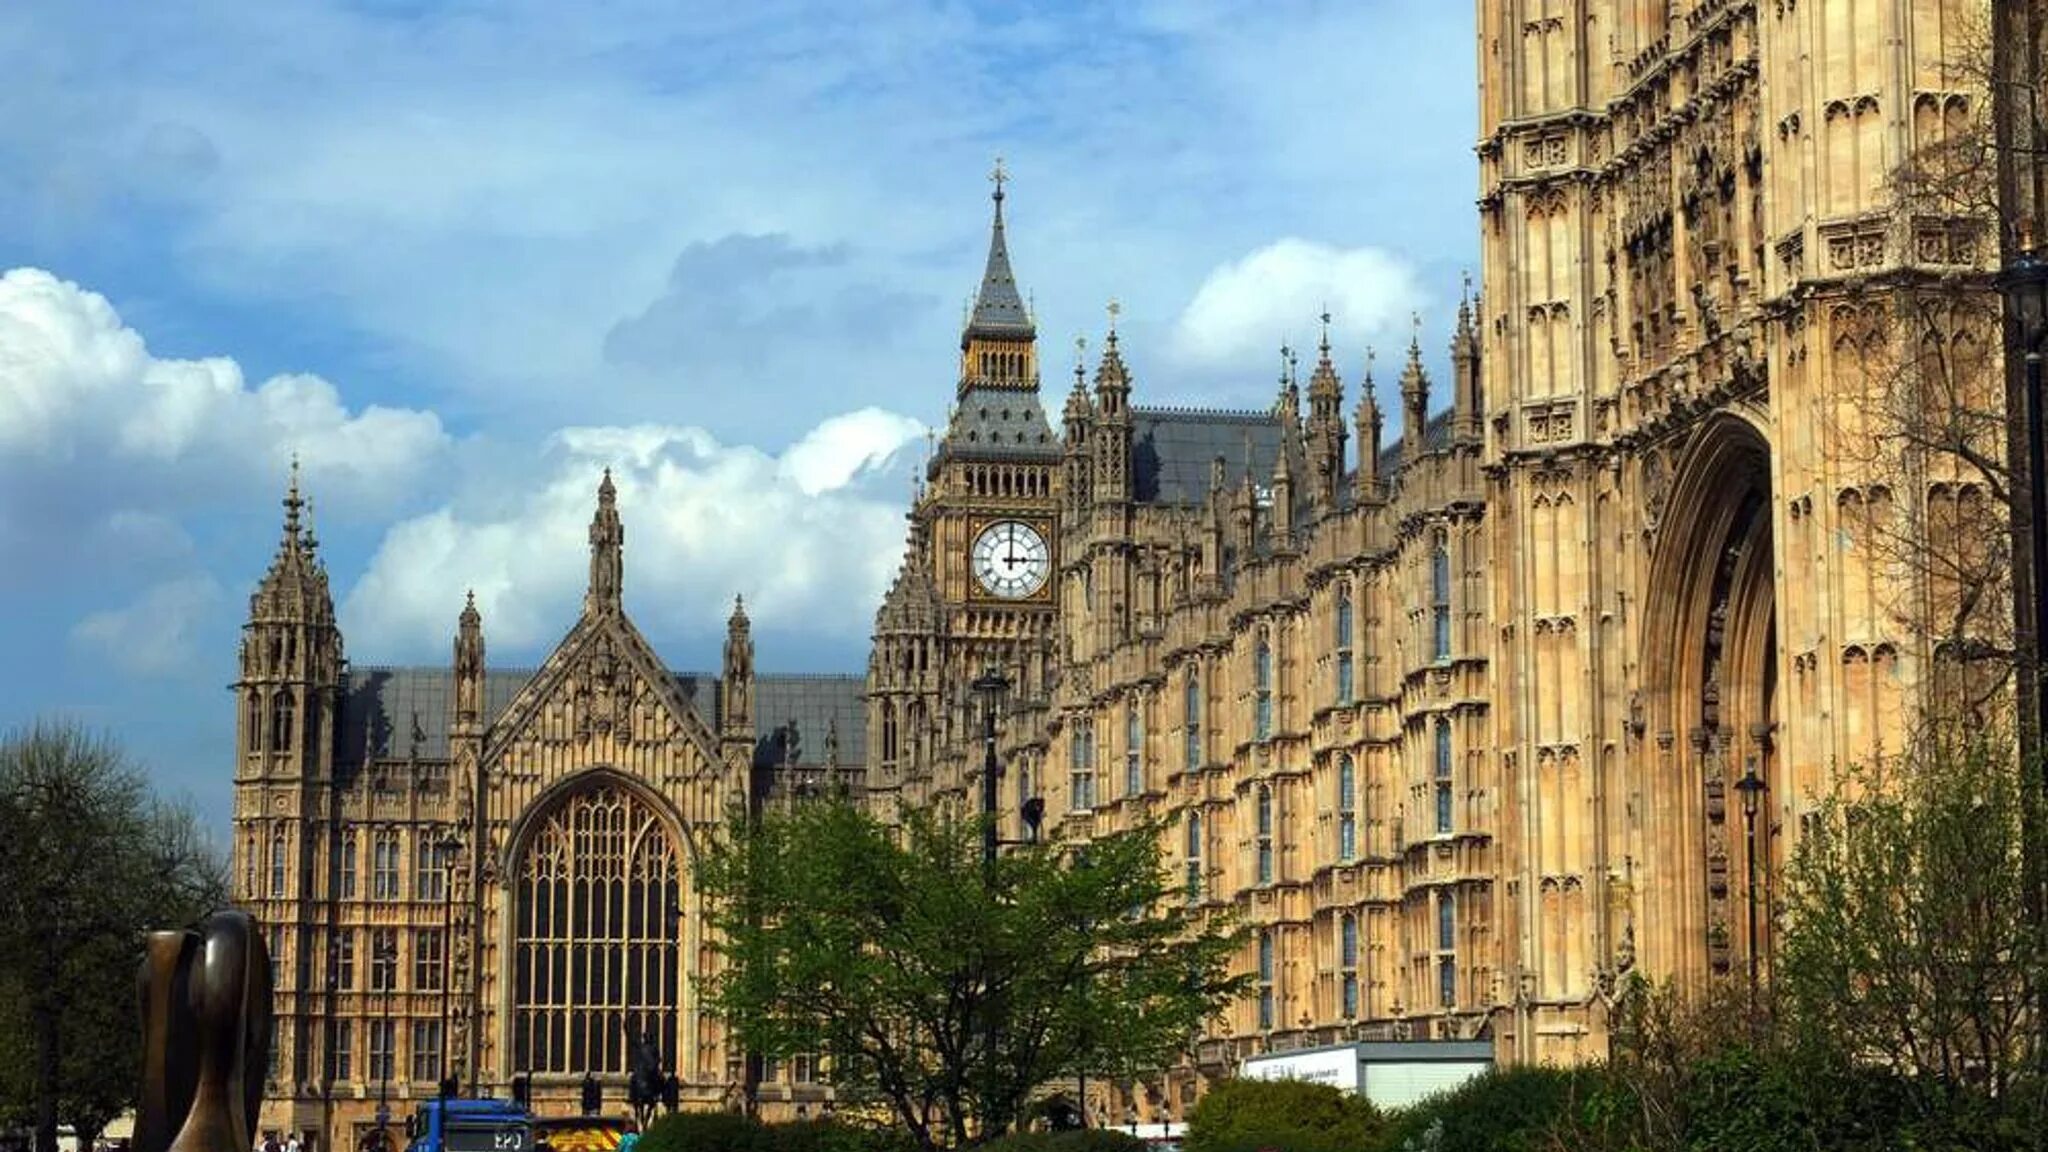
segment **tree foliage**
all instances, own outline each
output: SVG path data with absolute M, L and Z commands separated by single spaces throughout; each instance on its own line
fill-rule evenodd
M 2036 1068 L 2042 1031 L 2031 1015 L 2048 964 L 2026 919 L 2027 891 L 2022 861 L 2024 809 L 2041 801 L 2023 789 L 2009 738 L 1936 726 L 1896 761 L 1851 771 L 1812 816 L 1789 869 L 1786 941 L 1776 981 L 1789 1019 L 1809 1040 L 1824 1039 L 1844 1053 L 1875 1055 L 1934 1089 L 1967 1084 L 1999 1097 L 2012 1091 L 2018 1078 Z
M 1202 1096 L 1189 1118 L 1186 1152 L 1255 1152 L 1260 1149 L 1284 1149 L 1288 1152 L 1347 1152 L 1377 1148 L 1386 1128 L 1383 1118 L 1368 1100 L 1330 1085 L 1291 1080 L 1272 1081 L 1233 1079 L 1214 1085 Z
M 1175 894 L 1159 857 L 1160 828 L 1148 826 L 1074 846 L 1051 843 L 1020 847 L 983 872 L 980 823 L 939 812 L 908 813 L 900 826 L 888 826 L 848 802 L 826 799 L 754 819 L 735 817 L 728 836 L 706 853 L 699 876 L 725 963 L 707 998 L 748 1050 L 771 1056 L 820 1055 L 842 1094 L 878 1096 L 927 1150 L 988 1139 L 1012 1128 L 1035 1089 L 1074 1075 L 1126 1076 L 1173 1062 L 1199 1028 L 1245 987 L 1225 973 L 1240 934 L 1190 914 Z
M 39 1152 L 54 1152 L 59 1120 L 73 1124 L 83 1144 L 133 1103 L 141 1049 L 134 1004 L 141 934 L 153 928 L 182 927 L 225 900 L 226 887 L 223 863 L 187 808 L 157 799 L 117 745 L 74 724 L 39 722 L 0 739 L 0 1034 L 13 1038 L 0 1045 L 0 1110 L 32 1118 Z

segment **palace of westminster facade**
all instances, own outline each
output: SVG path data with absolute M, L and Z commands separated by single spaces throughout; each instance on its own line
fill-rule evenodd
M 1948 456 L 1888 452 L 1872 381 L 1898 375 L 1886 335 L 1911 311 L 1962 393 L 2002 397 L 1997 328 L 1982 309 L 1999 241 L 1986 219 L 1909 202 L 1890 174 L 1980 113 L 1985 94 L 1951 66 L 1984 18 L 1981 0 L 1480 0 L 1480 289 L 1457 310 L 1447 382 L 1431 381 L 1412 343 L 1383 415 L 1369 373 L 1348 383 L 1327 329 L 1304 372 L 1288 357 L 1271 407 L 1238 413 L 1146 406 L 1143 356 L 1110 331 L 1048 420 L 1035 327 L 1011 271 L 1000 180 L 982 289 L 963 332 L 953 411 L 911 508 L 904 563 L 879 610 L 865 677 L 758 675 L 745 610 L 735 606 L 718 675 L 668 671 L 624 611 L 624 509 L 607 475 L 600 485 L 584 610 L 539 670 L 488 669 L 481 615 L 463 607 L 444 668 L 350 668 L 295 484 L 277 556 L 253 598 L 241 656 L 235 813 L 236 893 L 272 933 L 279 1035 L 265 1126 L 346 1136 L 369 1125 L 382 1087 L 401 1111 L 446 1073 L 495 1091 L 527 1073 L 540 1106 L 567 1109 L 587 1069 L 621 1095 L 627 1034 L 650 1033 L 696 1106 L 731 1104 L 741 1064 L 698 998 L 714 962 L 689 870 L 731 803 L 845 784 L 879 808 L 970 802 L 978 792 L 981 711 L 966 685 L 991 666 L 1011 683 L 999 717 L 1006 836 L 1025 798 L 1043 799 L 1048 833 L 1080 838 L 1171 816 L 1165 856 L 1187 901 L 1234 912 L 1254 929 L 1241 963 L 1257 989 L 1157 1082 L 1101 1088 L 1097 1114 L 1153 1120 L 1245 1055 L 1346 1039 L 1487 1038 L 1502 1060 L 1576 1061 L 1603 1054 L 1611 996 L 1630 972 L 1697 988 L 1770 956 L 1769 920 L 1752 940 L 1743 913 L 1753 844 L 1766 908 L 1804 814 L 1844 766 L 1894 751 L 1967 642 L 1998 639 L 1998 595 L 1972 612 L 1966 590 L 1999 565 L 1970 542 L 1997 537 L 1985 479 Z M 759 1094 L 788 1108 L 829 1094 L 803 1063 L 769 1068 Z M 1979 566 L 1919 567 L 1886 543 L 1917 536 L 1931 553 L 1979 556 Z M 1751 770 L 1765 785 L 1752 838 L 1735 784 Z

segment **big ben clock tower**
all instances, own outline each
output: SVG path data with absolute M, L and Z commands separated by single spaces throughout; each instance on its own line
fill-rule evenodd
M 886 791 L 892 778 L 910 801 L 965 787 L 964 765 L 936 765 L 929 752 L 947 744 L 945 728 L 970 722 L 962 707 L 962 689 L 984 669 L 993 665 L 1011 673 L 1045 664 L 1039 656 L 1053 631 L 1058 502 L 1055 488 L 1063 448 L 1041 408 L 1035 326 L 1016 284 L 1007 249 L 1004 214 L 1006 174 L 999 159 L 995 169 L 991 237 L 982 282 L 962 332 L 955 404 L 928 466 L 925 486 L 910 513 L 910 543 L 902 570 L 879 612 L 870 669 L 871 745 L 880 758 L 870 784 Z

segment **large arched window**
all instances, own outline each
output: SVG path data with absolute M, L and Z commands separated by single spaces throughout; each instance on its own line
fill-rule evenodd
M 273 751 L 284 752 L 291 750 L 293 738 L 294 706 L 293 698 L 290 689 L 278 691 L 273 701 L 271 737 Z
M 1191 666 L 1184 686 L 1184 712 L 1185 768 L 1191 772 L 1201 770 L 1203 757 L 1201 726 L 1201 694 L 1200 675 L 1197 667 Z
M 268 895 L 273 898 L 285 898 L 291 895 L 288 889 L 288 841 L 286 831 L 280 826 L 272 832 L 269 848 L 270 886 Z
M 1341 977 L 1341 1016 L 1345 1019 L 1355 1019 L 1359 1013 L 1358 979 L 1359 953 L 1358 922 L 1355 914 L 1347 912 L 1342 915 L 1340 922 L 1339 956 Z
M 1200 812 L 1190 812 L 1187 823 L 1185 849 L 1186 896 L 1189 903 L 1198 903 L 1204 895 L 1203 856 L 1203 820 Z
M 1447 535 L 1440 530 L 1434 535 L 1431 559 L 1432 651 L 1436 660 L 1449 660 L 1451 653 L 1451 579 Z
M 626 1073 L 629 1036 L 647 1033 L 668 1067 L 674 1066 L 682 985 L 676 914 L 685 899 L 675 841 L 657 814 L 634 793 L 608 781 L 570 794 L 540 820 L 517 865 L 513 933 L 513 1068 L 541 1074 Z
M 1275 944 L 1271 928 L 1260 931 L 1257 945 L 1258 961 L 1257 966 L 1258 1028 L 1263 1031 L 1271 1031 L 1275 1026 L 1275 990 L 1274 985 L 1276 977 Z
M 1273 714 L 1272 705 L 1272 658 L 1270 644 L 1262 632 L 1256 646 L 1254 658 L 1255 724 L 1254 738 L 1260 740 L 1269 739 L 1272 733 Z
M 1354 698 L 1355 669 L 1353 647 L 1354 615 L 1350 586 L 1346 584 L 1338 586 L 1335 617 L 1336 703 L 1340 705 L 1350 704 Z
M 1256 825 L 1255 856 L 1256 884 L 1268 884 L 1274 881 L 1274 817 L 1273 800 L 1270 788 L 1261 784 L 1256 791 Z
M 1435 723 L 1434 768 L 1435 829 L 1439 835 L 1450 834 L 1453 830 L 1453 761 L 1451 725 L 1448 720 L 1440 717 Z
M 1345 753 L 1339 756 L 1337 787 L 1338 829 L 1338 858 L 1340 862 L 1350 862 L 1355 858 L 1357 851 L 1357 823 L 1356 818 L 1357 788 L 1355 762 L 1351 754 Z
M 1136 798 L 1143 790 L 1142 752 L 1144 739 L 1142 712 L 1138 698 L 1134 697 L 1127 703 L 1125 731 L 1125 768 L 1124 795 L 1128 798 Z

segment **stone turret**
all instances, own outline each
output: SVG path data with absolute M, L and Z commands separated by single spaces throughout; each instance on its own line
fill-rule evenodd
M 1362 379 L 1360 400 L 1356 412 L 1357 433 L 1359 441 L 1359 462 L 1355 477 L 1355 497 L 1362 504 L 1376 504 L 1384 501 L 1385 487 L 1380 467 L 1381 439 L 1384 429 L 1384 419 L 1376 398 L 1372 369 L 1373 353 L 1368 349 L 1366 368 Z
M 1412 463 L 1428 451 L 1428 428 L 1429 380 L 1423 367 L 1419 340 L 1420 320 L 1416 320 L 1416 336 L 1411 339 L 1407 360 L 1400 381 L 1403 404 L 1403 463 Z
M 1309 391 L 1309 415 L 1306 430 L 1309 492 L 1314 513 L 1319 518 L 1338 510 L 1342 502 L 1342 489 L 1347 432 L 1342 411 L 1343 388 L 1332 361 L 1329 334 L 1329 314 L 1326 310 L 1321 317 L 1323 327 L 1318 347 L 1318 361 L 1312 373 Z
M 236 691 L 241 699 L 240 740 L 242 775 L 323 776 L 332 751 L 334 714 L 343 670 L 342 638 L 336 624 L 328 578 L 312 528 L 301 520 L 308 506 L 301 496 L 298 465 L 293 463 L 284 504 L 285 516 L 278 550 L 252 598 L 243 631 Z

